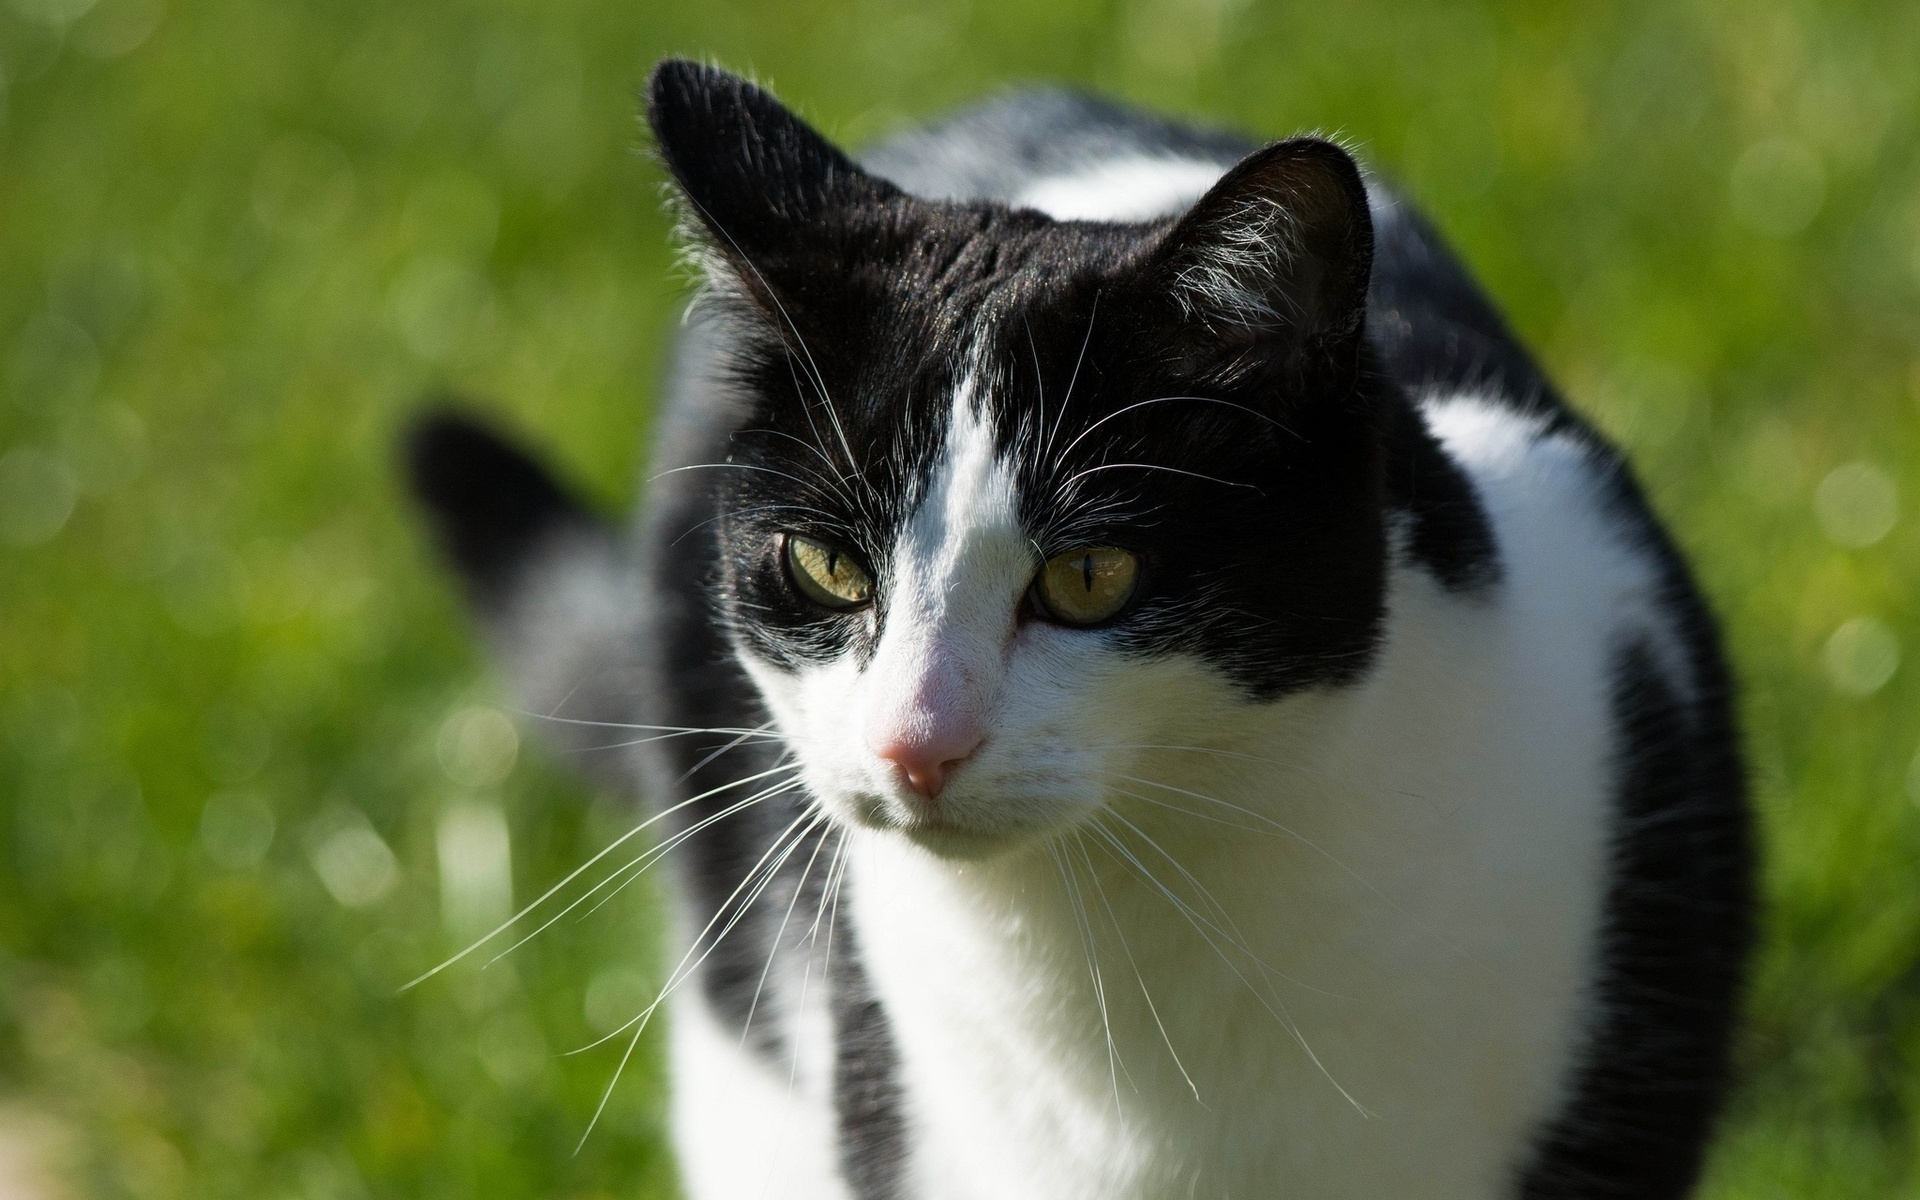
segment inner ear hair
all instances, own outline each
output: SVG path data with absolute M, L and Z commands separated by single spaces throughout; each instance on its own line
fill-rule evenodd
M 1304 343 L 1336 343 L 1354 338 L 1362 324 L 1372 252 L 1372 232 L 1364 182 L 1354 161 L 1339 146 L 1319 138 L 1301 137 L 1273 143 L 1238 163 L 1167 232 L 1155 259 L 1183 316 L 1208 330 L 1226 346 L 1245 350 L 1277 339 L 1306 350 Z

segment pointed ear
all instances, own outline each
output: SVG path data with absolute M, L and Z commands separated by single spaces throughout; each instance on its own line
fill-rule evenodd
M 834 215 L 901 195 L 896 187 L 867 173 L 767 92 L 723 70 L 681 59 L 666 59 L 655 68 L 647 85 L 647 117 L 664 160 L 708 243 L 733 266 L 752 290 L 758 273 L 773 274 L 790 256 L 804 252 Z
M 1372 256 L 1372 228 L 1364 182 L 1355 162 L 1338 145 L 1304 136 L 1274 143 L 1240 161 L 1175 224 L 1153 253 L 1148 276 L 1152 292 L 1173 297 L 1182 331 L 1174 338 L 1174 357 L 1198 373 L 1259 374 L 1318 377 L 1334 383 L 1352 379 L 1361 339 Z

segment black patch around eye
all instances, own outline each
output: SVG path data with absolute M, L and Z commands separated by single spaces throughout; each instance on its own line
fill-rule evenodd
M 871 656 L 878 635 L 879 619 L 871 601 L 838 608 L 828 608 L 808 597 L 793 576 L 783 533 L 766 533 L 736 541 L 723 592 L 732 629 L 761 659 L 790 670 L 840 659 L 850 653 L 863 660 Z M 863 557 L 842 549 L 863 565 Z M 824 536 L 817 539 L 822 544 L 831 544 Z

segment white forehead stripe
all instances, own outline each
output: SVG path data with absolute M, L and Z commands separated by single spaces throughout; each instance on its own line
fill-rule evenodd
M 939 620 L 962 606 L 977 604 L 1010 589 L 1016 595 L 1033 566 L 1019 515 L 1017 488 L 1011 471 L 998 454 L 994 430 L 976 396 L 977 380 L 970 374 L 956 390 L 947 438 L 925 494 L 903 530 L 894 558 L 895 609 L 910 620 Z

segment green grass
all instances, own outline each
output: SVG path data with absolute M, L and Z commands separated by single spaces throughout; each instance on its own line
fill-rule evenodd
M 425 391 L 451 387 L 481 398 L 613 507 L 627 497 L 681 292 L 633 109 L 637 86 L 657 56 L 692 52 L 759 73 L 833 134 L 856 141 L 1009 80 L 1058 77 L 1262 132 L 1339 130 L 1429 207 L 1580 404 L 1626 442 L 1731 630 L 1768 853 L 1766 936 L 1741 1055 L 1744 1082 L 1711 1169 L 1712 1198 L 1920 1195 L 1920 672 L 1897 651 L 1920 651 L 1920 468 L 1920 9 L 1909 3 L 1382 4 L 1371 7 L 1199 0 L 597 2 L 0 0 L 0 1043 L 0 1110 L 53 1120 L 76 1194 L 92 1197 L 670 1196 L 657 1043 L 649 1033 L 595 1134 L 573 1155 L 619 1047 L 565 1058 L 634 978 L 655 975 L 656 892 L 636 888 L 586 922 L 562 924 L 489 972 L 459 969 L 403 996 L 395 991 L 505 901 L 492 875 L 441 877 L 439 845 L 491 847 L 505 813 L 516 896 L 528 900 L 624 827 L 624 815 L 470 712 L 501 698 L 393 483 L 393 436 Z

